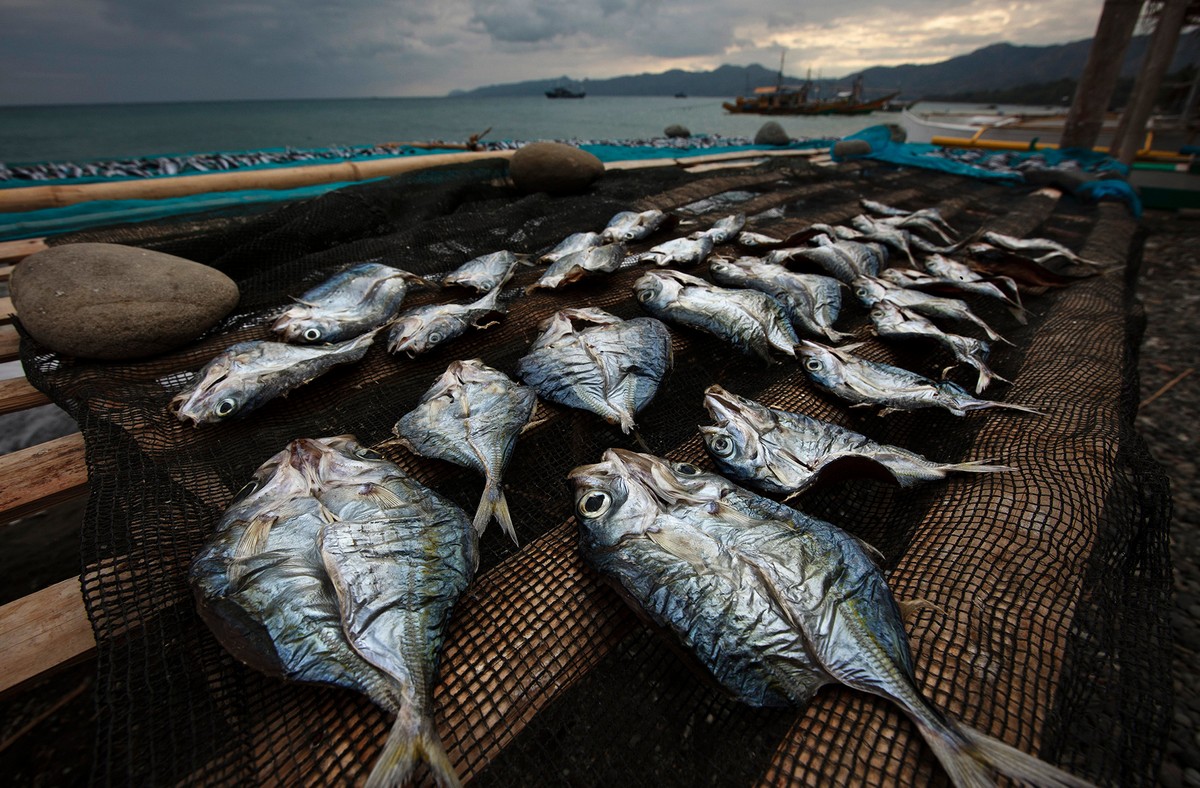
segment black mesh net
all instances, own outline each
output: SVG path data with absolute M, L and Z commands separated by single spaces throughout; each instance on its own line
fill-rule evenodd
M 712 383 L 771 405 L 810 413 L 945 462 L 988 458 L 1018 467 L 1018 472 L 964 476 L 906 491 L 876 481 L 837 482 L 805 494 L 794 505 L 853 532 L 882 551 L 896 597 L 931 602 L 907 622 L 920 682 L 928 697 L 970 725 L 1100 784 L 1153 783 L 1171 706 L 1165 607 L 1170 591 L 1167 482 L 1132 428 L 1140 325 L 1131 296 L 1140 247 L 1135 223 L 1121 211 L 946 175 L 864 164 L 822 169 L 792 159 L 755 168 L 691 173 L 672 168 L 608 173 L 588 194 L 572 197 L 520 196 L 504 180 L 504 162 L 420 173 L 354 187 L 263 213 L 109 229 L 57 239 L 131 243 L 207 263 L 235 278 L 243 295 L 236 314 L 183 350 L 134 364 L 90 363 L 50 354 L 25 337 L 21 351 L 30 381 L 75 416 L 85 436 L 91 492 L 84 527 L 82 583 L 98 646 L 98 737 L 92 781 L 107 784 L 349 784 L 363 779 L 391 723 L 370 701 L 343 690 L 288 684 L 259 675 L 229 657 L 199 621 L 186 580 L 187 567 L 232 497 L 263 461 L 295 437 L 355 433 L 367 445 L 379 444 L 452 359 L 477 357 L 512 376 L 544 318 L 564 306 L 597 306 L 626 318 L 644 314 L 630 291 L 638 267 L 559 290 L 517 295 L 541 270 L 519 266 L 506 318 L 417 360 L 392 357 L 378 341 L 362 362 L 336 370 L 241 419 L 196 430 L 177 421 L 166 406 L 189 374 L 234 341 L 267 337 L 270 313 L 348 263 L 376 259 L 419 274 L 437 274 L 492 250 L 541 253 L 572 232 L 600 230 L 618 210 L 657 208 L 707 224 L 736 210 L 754 216 L 752 228 L 778 235 L 856 215 L 861 197 L 909 207 L 937 206 L 958 230 L 1042 235 L 1118 265 L 1111 272 L 1026 298 L 1033 315 L 1026 327 L 981 298 L 966 300 L 1015 344 L 995 346 L 990 364 L 1004 378 L 987 396 L 1040 408 L 1044 417 L 992 411 L 959 418 L 937 411 L 875 416 L 817 392 L 791 360 L 768 366 L 689 329 L 672 328 L 676 365 L 638 425 L 652 452 L 711 468 L 696 427 L 707 422 L 701 392 Z M 521 437 L 504 480 L 521 549 L 493 526 L 483 537 L 481 571 L 454 613 L 436 692 L 436 726 L 460 775 L 483 785 L 939 783 L 947 778 L 898 709 L 850 690 L 826 688 L 806 710 L 759 710 L 734 703 L 642 621 L 580 561 L 566 472 L 631 440 L 592 414 L 544 405 L 549 418 Z M 415 477 L 473 513 L 483 486 L 477 474 L 386 444 L 382 450 Z M 838 325 L 866 341 L 861 354 L 933 375 L 953 361 L 941 351 L 893 347 L 872 338 L 865 311 L 848 304 Z M 405 306 L 462 296 L 414 289 Z

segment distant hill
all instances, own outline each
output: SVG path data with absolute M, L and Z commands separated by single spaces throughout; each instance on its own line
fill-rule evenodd
M 868 96 L 900 90 L 900 100 L 914 100 L 931 96 L 1011 89 L 1027 84 L 1078 78 L 1082 71 L 1092 42 L 1088 39 L 1069 43 L 1038 47 L 999 43 L 939 63 L 870 68 L 838 79 L 814 80 L 824 96 L 849 87 L 853 77 L 862 72 Z M 456 91 L 451 95 L 473 97 L 541 95 L 544 91 L 560 85 L 595 96 L 638 95 L 670 96 L 682 92 L 689 96 L 728 97 L 744 94 L 759 86 L 776 84 L 778 72 L 755 64 L 747 66 L 724 65 L 712 71 L 694 72 L 675 70 L 654 74 L 642 74 L 597 80 L 563 77 L 481 87 L 467 91 Z M 1200 59 L 1200 32 L 1182 37 L 1171 71 L 1176 71 Z M 1149 44 L 1149 36 L 1138 36 L 1132 40 L 1121 74 L 1134 76 Z M 799 84 L 804 78 L 789 74 L 784 83 Z

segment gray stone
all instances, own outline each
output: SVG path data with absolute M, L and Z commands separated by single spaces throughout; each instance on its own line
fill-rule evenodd
M 664 130 L 664 135 L 669 138 L 689 138 L 691 134 L 690 130 L 685 126 L 678 124 L 673 124 L 668 126 Z
M 32 337 L 47 348 L 71 356 L 109 360 L 137 358 L 160 354 L 189 342 L 217 323 L 236 306 L 239 296 L 237 285 L 226 275 L 210 267 L 165 253 L 116 244 L 83 243 L 62 245 L 28 256 L 15 268 L 11 278 L 12 298 L 19 320 Z
M 521 147 L 510 159 L 509 174 L 517 188 L 526 193 L 545 192 L 556 195 L 582 192 L 604 173 L 604 165 L 596 156 L 570 145 L 550 142 L 536 142 Z
M 754 139 L 754 144 L 759 145 L 766 145 L 785 146 L 790 144 L 790 138 L 779 123 L 774 121 L 768 121 L 759 129 Z
M 833 145 L 832 152 L 833 158 L 840 158 L 848 156 L 867 155 L 871 153 L 872 149 L 870 143 L 865 140 L 858 139 L 854 140 L 840 140 Z

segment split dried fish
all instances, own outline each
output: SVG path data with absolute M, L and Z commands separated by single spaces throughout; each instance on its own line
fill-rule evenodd
M 959 386 L 949 381 L 936 381 L 906 369 L 860 358 L 852 353 L 861 343 L 833 348 L 804 339 L 797 350 L 803 361 L 803 369 L 818 387 L 852 403 L 852 406 L 882 406 L 882 413 L 930 408 L 943 408 L 957 416 L 963 416 L 970 411 L 992 408 L 1008 409 L 1041 415 L 1039 410 L 1024 406 L 975 398 Z
M 612 242 L 620 242 L 629 243 L 646 238 L 661 226 L 668 217 L 664 212 L 654 209 L 640 212 L 624 211 L 613 216 L 601 234 L 602 239 L 607 243 Z
M 964 301 L 937 296 L 921 291 L 899 287 L 887 281 L 871 277 L 859 277 L 850 284 L 855 295 L 864 306 L 871 307 L 884 300 L 921 315 L 969 322 L 982 329 L 990 340 L 1001 341 L 1011 344 L 974 313 Z
M 474 302 L 466 304 L 431 304 L 417 307 L 404 313 L 393 323 L 388 336 L 388 350 L 392 353 L 405 353 L 412 357 L 417 356 L 460 336 L 470 328 L 484 328 L 495 324 L 482 322 L 489 316 L 504 313 L 504 308 L 497 302 L 501 291 L 498 286 Z
M 392 430 L 411 450 L 423 456 L 442 459 L 483 474 L 487 482 L 473 522 L 476 530 L 481 536 L 493 515 L 515 544 L 517 539 L 501 481 L 519 435 L 529 420 L 537 400 L 533 388 L 517 384 L 501 372 L 486 365 L 479 359 L 454 361 L 421 399 L 417 406 L 398 421 Z
M 525 383 L 534 387 L 542 398 L 550 402 L 595 413 L 627 434 L 635 429 L 635 418 L 651 401 L 673 360 L 669 329 L 660 321 L 651 317 L 623 320 L 602 310 L 589 308 L 562 310 L 541 324 L 542 333 L 518 364 L 518 374 Z M 574 322 L 595 324 L 587 328 L 576 329 Z
M 604 245 L 605 241 L 599 233 L 589 232 L 573 233 L 559 243 L 550 251 L 540 256 L 538 261 L 547 264 L 556 262 L 563 257 L 571 253 L 583 251 L 590 248 Z
M 759 291 L 717 287 L 704 280 L 670 269 L 647 272 L 634 283 L 634 291 L 641 304 L 655 316 L 709 333 L 728 342 L 743 353 L 756 355 L 770 363 L 772 348 L 794 358 L 794 346 L 799 341 L 780 304 L 768 295 Z
M 613 243 L 602 246 L 592 247 L 565 255 L 552 264 L 537 281 L 526 288 L 527 293 L 539 289 L 555 289 L 587 277 L 599 274 L 611 273 L 619 269 L 626 257 L 625 247 L 619 243 Z
M 242 342 L 231 346 L 207 363 L 199 372 L 195 383 L 177 394 L 171 401 L 169 407 L 181 421 L 191 421 L 196 426 L 215 423 L 245 414 L 273 399 L 320 376 L 335 366 L 359 361 L 367 353 L 377 329 L 345 342 L 318 346 L 303 346 L 260 340 Z
M 499 288 L 511 278 L 519 259 L 511 252 L 506 250 L 483 255 L 468 261 L 446 276 L 442 281 L 442 285 L 455 285 L 467 287 L 480 292 L 486 292 Z
M 995 771 L 1042 786 L 1083 786 L 1086 782 L 950 718 L 919 692 L 902 616 L 884 577 L 861 542 L 842 530 L 739 488 L 717 475 L 648 455 L 610 448 L 599 463 L 576 468 L 568 475 L 574 489 L 583 558 L 620 589 L 624 598 L 699 659 L 721 685 L 742 702 L 756 706 L 805 706 L 823 685 L 839 684 L 892 701 L 909 717 L 955 783 L 960 786 L 992 785 Z
M 901 308 L 885 299 L 878 302 L 871 308 L 870 316 L 878 336 L 882 338 L 901 340 L 921 339 L 930 340 L 947 348 L 959 362 L 967 364 L 975 368 L 978 374 L 975 393 L 980 394 L 995 380 L 1007 381 L 989 368 L 986 363 L 989 347 L 986 342 L 972 337 L 946 333 L 920 315 Z
M 833 341 L 848 339 L 853 335 L 836 331 L 833 326 L 840 312 L 842 284 L 833 278 L 821 275 L 795 273 L 779 265 L 771 264 L 754 257 L 742 257 L 735 260 L 715 259 L 708 266 L 715 281 L 723 285 L 756 289 L 773 297 L 780 303 L 794 327 L 811 335 L 822 335 Z
M 430 284 L 423 278 L 405 271 L 377 263 L 363 263 L 344 270 L 307 292 L 277 318 L 271 329 L 289 343 L 311 344 L 342 342 L 384 325 L 398 310 L 411 284 Z
M 706 234 L 702 233 L 693 238 L 676 238 L 653 247 L 637 256 L 638 261 L 648 260 L 661 267 L 671 265 L 693 265 L 702 263 L 708 259 L 714 248 L 713 238 Z
M 704 404 L 716 426 L 700 426 L 706 448 L 723 473 L 765 491 L 793 496 L 813 486 L 822 474 L 838 473 L 851 476 L 876 475 L 879 468 L 903 488 L 923 482 L 943 479 L 952 472 L 988 473 L 1014 470 L 1010 467 L 973 461 L 961 463 L 938 463 L 900 447 L 878 443 L 852 430 L 799 413 L 768 407 L 714 385 L 706 389 Z

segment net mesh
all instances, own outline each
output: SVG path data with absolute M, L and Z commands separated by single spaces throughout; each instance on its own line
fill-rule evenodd
M 609 173 L 581 197 L 518 196 L 504 180 L 503 162 L 420 173 L 346 189 L 263 213 L 114 228 L 57 239 L 134 244 L 208 263 L 236 279 L 243 294 L 237 312 L 191 346 L 139 363 L 91 363 L 52 354 L 23 338 L 22 356 L 30 381 L 75 416 L 86 439 L 90 492 L 84 527 L 82 585 L 97 641 L 99 729 L 92 778 L 94 784 L 349 784 L 364 779 L 391 721 L 367 700 L 345 690 L 288 684 L 259 675 L 228 655 L 201 624 L 186 582 L 187 568 L 232 497 L 262 462 L 293 438 L 352 433 L 472 513 L 483 486 L 477 474 L 386 444 L 394 425 L 453 359 L 478 357 L 512 376 L 545 317 L 564 306 L 596 306 L 626 318 L 644 314 L 630 291 L 639 268 L 558 290 L 516 295 L 541 269 L 519 266 L 506 318 L 417 360 L 389 356 L 379 341 L 359 364 L 342 367 L 241 419 L 197 430 L 174 419 L 166 404 L 191 373 L 233 342 L 268 337 L 270 316 L 290 299 L 349 263 L 376 259 L 425 276 L 494 250 L 541 253 L 572 232 L 600 230 L 617 211 L 658 207 L 702 227 L 736 210 L 753 216 L 752 229 L 779 235 L 858 214 L 860 197 L 913 208 L 936 206 L 961 233 L 990 229 L 1049 237 L 1116 265 L 1112 272 L 1026 298 L 1033 316 L 1025 327 L 994 305 L 968 297 L 973 309 L 1015 343 L 995 346 L 989 364 L 1012 384 L 997 383 L 987 396 L 1039 408 L 1044 417 L 991 411 L 960 418 L 928 411 L 877 416 L 817 392 L 791 360 L 767 366 L 691 329 L 672 328 L 675 367 L 638 423 L 651 452 L 711 468 L 695 426 L 708 422 L 701 395 L 711 383 L 777 407 L 805 412 L 946 462 L 985 458 L 1017 467 L 1016 473 L 965 475 L 906 491 L 876 481 L 836 482 L 807 493 L 794 504 L 857 535 L 882 551 L 896 598 L 931 602 L 906 622 L 924 694 L 960 720 L 1100 784 L 1154 783 L 1171 702 L 1165 610 L 1170 590 L 1167 481 L 1133 429 L 1140 322 L 1131 295 L 1141 247 L 1135 224 L 1120 211 L 970 180 L 866 162 L 824 169 L 791 159 L 754 168 L 703 172 L 663 169 Z M 760 710 L 730 701 L 693 663 L 645 624 L 580 561 L 566 472 L 631 440 L 592 414 L 542 404 L 546 419 L 520 439 L 504 480 L 520 550 L 493 526 L 482 538 L 480 571 L 453 615 L 436 692 L 436 726 L 460 775 L 481 785 L 945 783 L 946 777 L 909 722 L 887 702 L 841 688 L 827 688 L 804 710 Z M 837 326 L 865 340 L 861 355 L 934 375 L 953 361 L 944 351 L 894 346 L 873 339 L 865 311 L 848 303 Z M 406 306 L 463 296 L 411 290 Z

